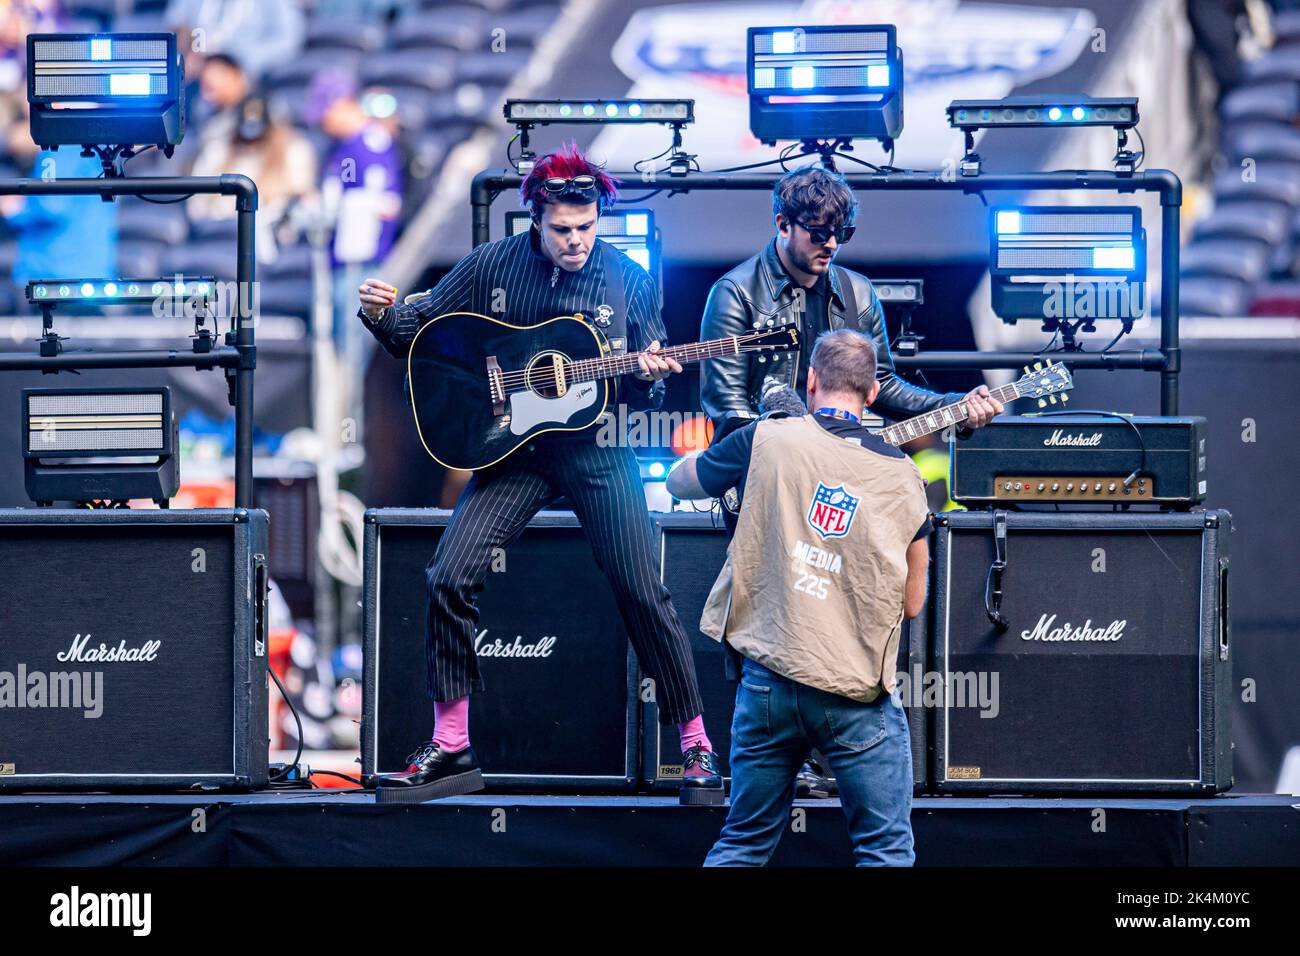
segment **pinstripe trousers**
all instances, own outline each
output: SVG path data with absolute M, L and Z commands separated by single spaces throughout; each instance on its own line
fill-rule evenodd
M 635 453 L 626 446 L 600 446 L 591 438 L 541 436 L 498 465 L 475 473 L 463 492 L 426 572 L 427 589 L 426 648 L 429 696 L 436 701 L 452 700 L 484 689 L 473 644 L 479 614 L 475 598 L 482 590 L 494 548 L 504 548 L 517 539 L 535 514 L 563 494 L 572 507 L 593 550 L 598 566 L 609 580 L 641 668 L 655 681 L 661 722 L 679 724 L 701 713 L 702 707 L 690 645 L 657 568 L 652 531 Z

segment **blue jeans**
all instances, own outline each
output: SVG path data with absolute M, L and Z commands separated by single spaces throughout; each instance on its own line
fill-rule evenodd
M 733 721 L 730 756 L 732 783 L 729 813 L 720 837 L 706 858 L 705 866 L 765 865 L 789 823 L 797 774 L 812 744 L 825 756 L 836 779 L 858 866 L 912 865 L 915 858 L 910 818 L 913 785 L 910 734 L 900 699 L 883 693 L 869 705 L 789 680 L 745 658 Z

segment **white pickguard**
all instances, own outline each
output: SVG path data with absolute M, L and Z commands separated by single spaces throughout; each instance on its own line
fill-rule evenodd
M 511 434 L 522 435 L 540 425 L 564 426 L 575 413 L 595 404 L 600 398 L 599 383 L 587 381 L 573 384 L 564 396 L 557 398 L 547 398 L 530 391 L 523 391 L 512 394 L 509 399 Z

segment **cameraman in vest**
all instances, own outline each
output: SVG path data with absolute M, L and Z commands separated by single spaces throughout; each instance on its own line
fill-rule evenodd
M 668 491 L 681 499 L 716 497 L 735 485 L 743 501 L 726 562 L 710 594 L 700 625 L 702 632 L 733 647 L 744 659 L 732 731 L 730 815 L 705 865 L 764 865 L 775 849 L 788 820 L 798 771 L 811 745 L 828 759 L 837 781 L 858 865 L 910 865 L 915 861 L 911 825 L 912 765 L 908 725 L 894 685 L 902 621 L 919 615 L 925 596 L 930 520 L 924 486 L 915 464 L 902 452 L 862 427 L 859 416 L 878 394 L 875 342 L 862 332 L 844 329 L 822 334 L 813 350 L 807 384 L 809 416 L 762 419 L 754 427 L 737 430 L 699 455 L 683 460 L 668 477 Z

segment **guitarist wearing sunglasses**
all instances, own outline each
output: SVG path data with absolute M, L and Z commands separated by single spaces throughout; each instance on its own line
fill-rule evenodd
M 938 394 L 909 383 L 896 376 L 881 304 L 868 277 L 832 264 L 843 245 L 855 235 L 858 203 L 849 185 L 839 173 L 817 166 L 805 166 L 787 173 L 774 187 L 772 195 L 775 236 L 763 250 L 722 276 L 712 287 L 704 309 L 701 339 L 743 334 L 770 325 L 796 322 L 802 330 L 800 350 L 776 355 L 740 355 L 721 358 L 701 366 L 700 402 L 714 424 L 714 443 L 758 418 L 762 394 L 782 384 L 804 399 L 812 346 L 824 332 L 850 328 L 868 335 L 875 344 L 878 393 L 871 410 L 900 421 L 958 401 L 967 401 L 970 412 L 964 427 L 980 428 L 1004 409 L 983 384 L 967 393 Z M 798 779 L 800 795 L 829 796 L 833 789 L 814 760 L 805 765 Z
M 641 668 L 654 679 L 662 722 L 678 725 L 683 753 L 682 804 L 722 804 L 723 788 L 701 715 L 702 706 L 689 642 L 661 578 L 635 451 L 625 443 L 597 443 L 597 428 L 538 435 L 517 453 L 473 472 L 427 570 L 428 601 L 425 633 L 428 691 L 435 704 L 434 736 L 418 745 L 405 771 L 377 778 L 378 802 L 412 803 L 482 789 L 481 770 L 468 741 L 468 694 L 484 690 L 473 642 L 478 620 L 477 599 L 494 552 L 511 544 L 537 512 L 563 496 L 574 510 L 611 585 Z M 618 199 L 614 181 L 573 146 L 541 158 L 521 186 L 521 201 L 533 214 L 531 230 L 474 248 L 430 292 L 397 305 L 395 287 L 375 278 L 360 285 L 361 317 L 386 351 L 402 360 L 424 324 L 451 312 L 474 312 L 520 326 L 537 325 L 559 316 L 579 314 L 604 333 L 612 350 L 638 353 L 639 372 L 623 376 L 617 384 L 621 400 L 640 408 L 656 408 L 662 403 L 662 379 L 682 368 L 672 357 L 658 354 L 665 332 L 651 279 L 639 265 L 596 237 L 598 217 Z

